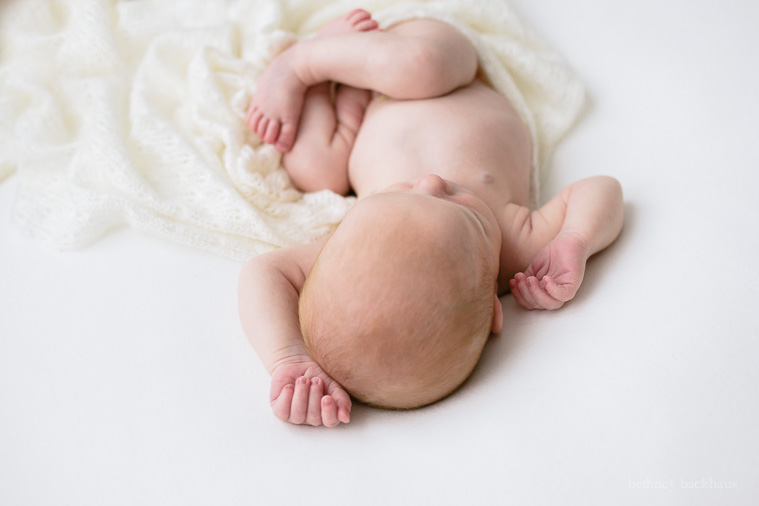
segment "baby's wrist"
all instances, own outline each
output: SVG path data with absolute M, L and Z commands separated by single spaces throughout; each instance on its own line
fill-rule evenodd
M 266 368 L 270 375 L 273 374 L 275 370 L 281 366 L 296 363 L 310 362 L 313 361 L 303 345 L 294 345 L 279 350 L 271 354 L 264 362 Z
M 591 242 L 581 230 L 570 228 L 564 228 L 560 232 L 554 240 L 571 241 L 585 260 L 586 260 L 593 254 Z

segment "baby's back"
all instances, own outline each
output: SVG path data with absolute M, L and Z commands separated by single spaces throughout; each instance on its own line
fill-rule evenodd
M 379 96 L 368 107 L 352 151 L 349 163 L 350 182 L 359 197 L 401 181 L 411 180 L 432 173 L 463 185 L 478 194 L 493 208 L 501 207 L 509 201 L 528 206 L 532 148 L 530 134 L 507 99 L 476 79 L 472 84 L 458 89 L 442 97 L 420 100 L 394 100 Z

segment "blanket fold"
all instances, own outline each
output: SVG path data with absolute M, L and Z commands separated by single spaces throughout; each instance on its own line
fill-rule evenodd
M 279 247 L 316 240 L 332 232 L 354 200 L 325 191 L 304 195 L 293 188 L 280 164 L 280 155 L 246 128 L 245 113 L 256 82 L 270 60 L 293 40 L 313 34 L 323 24 L 353 7 L 365 7 L 385 27 L 405 19 L 431 17 L 453 24 L 470 38 L 479 52 L 481 66 L 495 88 L 509 97 L 534 135 L 536 169 L 578 117 L 584 98 L 582 86 L 559 57 L 525 28 L 504 0 L 465 1 L 461 0 L 331 2 L 316 0 L 9 0 L 0 5 L 0 181 L 16 171 L 19 185 L 13 209 L 13 222 L 56 249 L 85 247 L 116 227 L 127 225 L 181 243 L 240 260 Z M 537 197 L 537 169 L 532 195 Z

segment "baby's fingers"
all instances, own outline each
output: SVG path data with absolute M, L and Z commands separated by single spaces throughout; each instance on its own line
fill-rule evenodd
M 350 418 L 351 406 L 350 399 L 346 402 L 339 402 L 338 405 L 337 417 L 341 422 L 346 424 L 350 422 Z
M 306 420 L 310 383 L 309 379 L 305 377 L 301 377 L 296 380 L 296 382 L 290 408 L 290 416 L 286 420 L 294 424 L 303 424 Z
M 281 392 L 277 398 L 272 404 L 273 413 L 279 420 L 288 421 L 290 416 L 291 406 L 294 394 L 294 385 L 288 384 L 283 387 Z
M 560 308 L 563 304 L 563 301 L 558 300 L 549 294 L 537 278 L 533 277 L 527 278 L 527 283 L 530 293 L 537 304 L 542 308 L 551 310 Z
M 308 409 L 305 422 L 310 425 L 317 426 L 322 424 L 321 409 L 321 400 L 323 396 L 323 383 L 321 379 L 315 377 L 310 380 L 310 389 L 308 401 Z
M 570 300 L 573 298 L 577 291 L 577 286 L 568 284 L 562 285 L 557 284 L 553 278 L 547 275 L 544 279 L 544 283 L 547 291 L 552 297 L 563 302 Z
M 540 307 L 534 299 L 527 284 L 527 277 L 522 273 L 517 273 L 510 284 L 512 294 L 520 305 L 527 309 L 537 309 Z
M 321 398 L 321 421 L 325 427 L 336 427 L 340 422 L 337 411 L 337 405 L 335 401 L 331 396 L 328 395 Z
M 347 392 L 334 383 L 333 383 L 329 390 L 329 395 L 332 397 L 336 404 L 338 420 L 343 423 L 350 423 L 350 413 L 352 406 L 351 399 Z
M 518 304 L 527 309 L 531 309 L 531 307 L 527 306 L 525 301 L 522 298 L 518 285 L 517 281 L 515 279 L 511 279 L 509 282 L 511 294 L 517 302 Z

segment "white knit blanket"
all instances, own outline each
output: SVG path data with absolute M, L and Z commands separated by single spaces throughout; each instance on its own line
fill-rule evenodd
M 276 247 L 311 241 L 330 233 L 354 201 L 325 191 L 305 195 L 293 189 L 280 163 L 280 155 L 249 131 L 243 118 L 257 79 L 273 56 L 299 37 L 307 37 L 332 18 L 358 5 L 371 11 L 382 27 L 413 17 L 434 17 L 455 25 L 471 39 L 479 51 L 480 64 L 496 88 L 510 97 L 536 138 L 535 160 L 544 160 L 577 117 L 583 103 L 583 88 L 560 58 L 521 24 L 505 0 L 365 0 L 359 3 L 324 0 L 4 0 L 0 5 L 0 181 L 17 172 L 18 188 L 13 210 L 13 223 L 52 246 L 63 249 L 84 247 L 116 227 L 127 225 L 171 240 L 241 260 Z

